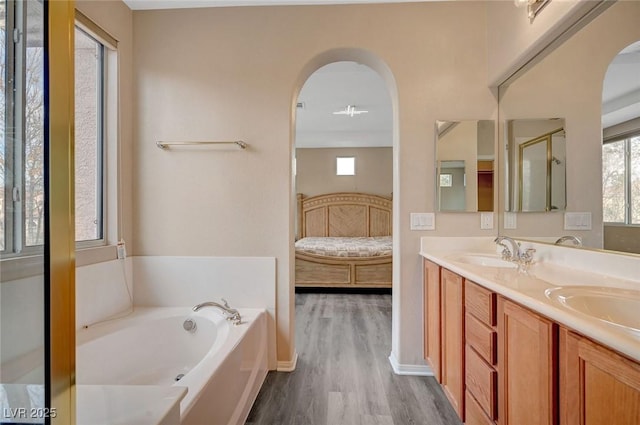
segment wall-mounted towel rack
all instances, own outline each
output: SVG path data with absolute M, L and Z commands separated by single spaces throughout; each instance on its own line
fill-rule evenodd
M 244 142 L 239 140 L 237 141 L 181 141 L 169 142 L 157 141 L 156 146 L 161 149 L 167 149 L 173 146 L 194 146 L 217 145 L 234 145 L 241 149 L 246 149 L 248 145 Z

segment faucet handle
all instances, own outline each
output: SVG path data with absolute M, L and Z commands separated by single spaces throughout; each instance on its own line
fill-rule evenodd
M 533 261 L 533 255 L 536 251 L 536 249 L 532 248 L 527 248 L 525 252 L 522 255 L 522 259 L 524 263 L 528 265 L 532 263 Z
M 221 298 L 222 302 L 223 300 L 224 305 L 226 308 L 230 308 L 227 301 L 225 300 L 227 299 Z

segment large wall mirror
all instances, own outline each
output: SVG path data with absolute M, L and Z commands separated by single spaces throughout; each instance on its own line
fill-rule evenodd
M 564 210 L 566 205 L 566 187 L 565 183 L 566 169 L 566 140 L 564 126 L 564 119 L 520 119 L 507 121 L 506 150 L 505 155 L 508 180 L 506 184 L 508 200 L 506 204 L 508 211 L 525 212 L 558 211 Z
M 437 121 L 435 126 L 436 136 L 436 204 L 440 212 L 466 212 L 493 211 L 494 202 L 495 126 L 492 120 L 475 120 L 445 121 Z
M 561 236 L 571 234 L 581 238 L 584 247 L 640 254 L 640 196 L 633 197 L 634 190 L 640 194 L 640 153 L 633 153 L 633 146 L 640 146 L 640 62 L 640 4 L 636 2 L 613 2 L 606 9 L 520 75 L 498 88 L 499 124 L 505 127 L 498 133 L 501 159 L 499 203 L 501 211 L 512 211 L 500 216 L 499 235 L 553 242 Z M 536 142 L 538 134 L 522 136 L 530 142 L 516 149 L 514 138 L 519 138 L 516 128 L 523 119 L 532 117 L 563 117 L 562 126 L 555 120 L 545 120 L 549 126 L 547 130 L 539 132 L 540 136 L 551 134 L 551 142 Z M 568 212 L 587 218 L 578 226 L 565 219 Z M 557 151 L 553 141 L 554 135 L 562 136 Z M 527 160 L 530 168 L 540 163 L 539 170 L 525 171 Z M 534 198 L 525 200 L 527 190 Z M 565 167 L 565 173 L 554 171 Z M 519 174 L 526 178 L 519 182 Z M 562 187 L 567 190 L 562 197 Z M 519 162 L 522 153 L 522 168 Z

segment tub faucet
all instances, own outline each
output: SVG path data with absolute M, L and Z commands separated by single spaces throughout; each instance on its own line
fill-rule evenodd
M 231 321 L 235 325 L 241 324 L 241 318 L 240 314 L 237 309 L 230 308 L 226 300 L 222 299 L 224 305 L 220 304 L 216 302 L 204 302 L 197 305 L 193 307 L 193 311 L 198 311 L 204 307 L 216 307 L 222 310 L 225 315 L 227 320 Z
M 555 241 L 555 245 L 559 245 L 565 242 L 570 241 L 572 242 L 574 246 L 582 246 L 582 242 L 580 238 L 576 236 L 572 235 L 567 235 L 559 238 Z

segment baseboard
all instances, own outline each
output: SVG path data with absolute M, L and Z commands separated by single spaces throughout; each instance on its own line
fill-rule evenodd
M 400 375 L 427 376 L 433 376 L 433 372 L 429 366 L 425 365 L 414 365 L 400 364 L 397 359 L 394 353 L 391 352 L 389 359 L 391 365 L 393 369 L 395 374 Z
M 293 359 L 289 361 L 278 361 L 277 364 L 277 369 L 275 369 L 279 372 L 291 372 L 295 370 L 297 364 L 298 356 L 297 351 L 295 351 L 293 357 Z

